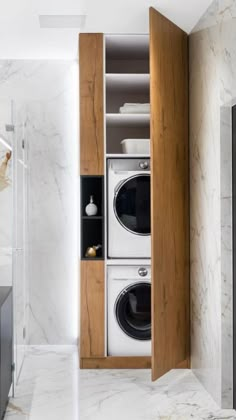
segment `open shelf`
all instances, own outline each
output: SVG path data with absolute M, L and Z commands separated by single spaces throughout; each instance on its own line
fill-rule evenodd
M 121 107 L 126 103 L 137 104 L 145 104 L 150 103 L 150 85 L 149 62 L 149 35 L 106 35 L 105 39 L 106 51 L 106 72 L 105 76 L 106 106 L 106 150 L 107 156 L 114 155 L 124 158 L 129 156 L 122 154 L 122 149 L 121 142 L 125 139 L 150 139 L 150 114 L 146 113 L 132 113 L 128 114 L 119 112 Z
M 118 114 L 120 108 L 126 103 L 150 103 L 149 85 L 150 85 L 149 74 L 106 74 L 106 112 L 109 114 Z
M 81 260 L 84 261 L 89 261 L 87 260 L 92 261 L 103 261 L 104 259 L 104 257 L 94 257 L 96 258 L 92 257 L 81 257 Z
M 107 126 L 113 126 L 118 127 L 122 126 L 139 127 L 146 127 L 150 125 L 150 114 L 126 114 L 112 113 L 108 113 L 107 115 L 106 113 L 106 118 Z
M 107 159 L 112 158 L 128 159 L 129 158 L 150 158 L 150 154 L 133 154 L 117 153 L 107 153 L 106 156 Z
M 103 207 L 104 185 L 104 176 L 81 176 L 81 260 L 100 260 L 104 259 L 104 212 Z M 98 213 L 94 216 L 90 216 L 86 215 L 85 210 L 87 204 L 89 204 L 91 194 L 94 198 L 94 202 L 98 208 Z M 88 247 L 100 245 L 103 247 L 97 251 L 97 255 L 95 258 L 87 257 L 85 255 Z
M 150 139 L 150 128 L 149 124 L 145 126 L 137 126 L 133 125 L 131 126 L 121 125 L 118 127 L 114 125 L 115 126 L 107 126 L 106 133 L 106 150 L 107 154 L 122 154 L 122 152 L 121 141 L 126 138 L 143 138 Z
M 106 35 L 106 73 L 149 73 L 149 35 Z
M 103 246 L 104 239 L 103 228 L 103 220 L 101 219 L 93 219 L 89 220 L 87 219 L 82 221 L 82 229 L 81 236 L 82 234 L 81 253 L 81 257 L 90 261 L 91 257 L 85 257 L 86 252 L 88 248 L 93 246 L 102 245 L 102 248 L 97 251 L 97 257 L 93 259 L 95 259 L 104 257 Z
M 112 34 L 110 35 L 106 35 L 106 53 L 108 59 L 112 58 L 119 59 L 130 58 L 135 59 L 136 58 L 149 59 L 149 34 L 133 34 L 135 35 L 127 34 L 129 35 L 123 34 L 120 35 Z
M 144 35 L 106 35 L 106 73 L 149 73 L 149 35 L 142 34 Z
M 91 217 L 92 216 L 87 216 L 85 212 L 85 209 L 87 205 L 90 201 L 90 196 L 94 196 L 94 202 L 97 206 L 98 208 L 98 212 L 96 216 L 94 217 L 103 216 L 103 207 L 102 196 L 103 192 L 102 177 L 96 176 L 82 176 L 81 179 L 81 216 L 90 219 Z
M 109 90 L 116 90 L 125 89 L 126 91 L 135 90 L 145 90 L 149 91 L 150 79 L 150 75 L 148 74 L 130 74 L 108 73 L 110 74 L 106 74 L 106 88 Z

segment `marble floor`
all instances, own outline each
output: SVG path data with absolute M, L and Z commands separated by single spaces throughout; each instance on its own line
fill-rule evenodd
M 79 379 L 78 357 L 77 348 L 72 346 L 37 346 L 28 348 L 21 374 L 15 392 L 15 398 L 10 400 L 4 420 L 78 420 L 79 416 L 78 407 L 78 389 Z
M 225 420 L 236 419 L 236 413 L 232 410 L 220 410 L 195 377 L 191 371 L 184 370 L 172 371 L 155 383 L 151 382 L 149 370 L 106 370 L 94 371 L 83 370 L 79 375 L 77 348 L 70 346 L 41 346 L 39 347 L 30 347 L 27 353 L 21 375 L 15 393 L 15 398 L 10 400 L 6 415 L 5 420 L 152 420 L 185 420 L 210 419 Z
M 197 380 L 191 371 L 185 370 L 174 370 L 156 382 L 152 384 L 149 371 L 132 370 L 121 371 L 116 370 L 112 371 L 81 371 L 80 376 L 80 420 L 173 420 L 222 419 L 236 419 L 236 413 L 232 410 L 220 410 L 212 399 Z

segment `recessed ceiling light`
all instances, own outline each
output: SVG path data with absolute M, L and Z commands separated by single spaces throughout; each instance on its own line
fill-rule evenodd
M 84 26 L 86 15 L 39 15 L 39 19 L 40 27 L 43 28 L 56 28 L 60 29 L 71 28 L 77 28 L 77 29 L 83 26 Z

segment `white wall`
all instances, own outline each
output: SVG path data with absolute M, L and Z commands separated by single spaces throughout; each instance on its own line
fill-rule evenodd
M 0 61 L 0 97 L 13 98 L 24 121 L 25 127 L 25 138 L 28 146 L 29 164 L 29 258 L 30 265 L 29 276 L 29 344 L 68 344 L 75 343 L 77 338 L 78 301 L 77 238 L 77 192 L 78 132 L 77 128 L 78 120 L 78 67 L 75 61 L 44 60 L 38 61 L 13 61 Z

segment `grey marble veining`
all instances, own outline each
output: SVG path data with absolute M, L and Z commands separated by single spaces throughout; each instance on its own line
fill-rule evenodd
M 232 293 L 233 287 L 232 256 L 232 105 L 236 105 L 236 28 L 235 24 L 236 8 L 236 0 L 218 0 L 213 2 L 207 12 L 199 22 L 190 38 L 190 122 L 191 196 L 191 262 L 192 338 L 192 366 L 198 377 L 221 407 L 232 407 L 233 369 L 233 304 Z
M 15 391 L 15 398 L 10 399 L 5 420 L 118 420 L 194 420 L 207 419 L 211 420 L 218 419 L 231 420 L 236 419 L 236 413 L 232 410 L 220 410 L 216 404 L 195 377 L 190 370 L 174 370 L 155 382 L 151 382 L 150 370 L 78 370 L 78 349 L 73 346 L 30 346 L 27 352 L 21 375 Z
M 187 370 L 174 370 L 155 382 L 151 382 L 150 371 L 146 370 L 113 370 L 109 371 L 105 370 L 97 371 L 80 371 L 80 420 L 105 420 L 109 419 L 116 420 L 166 420 L 170 419 L 174 420 L 227 419 L 236 419 L 236 412 L 232 410 L 220 410 L 213 400 L 201 385 L 191 371 Z
M 72 344 L 76 342 L 77 336 L 77 292 L 78 286 L 77 271 L 77 222 L 78 214 L 77 210 L 78 138 L 77 132 L 78 112 L 78 64 L 74 61 L 50 60 L 6 60 L 0 62 L 0 95 L 3 100 L 14 98 L 17 110 L 17 125 L 22 124 L 24 137 L 28 148 L 29 184 L 28 206 L 29 226 L 29 241 L 28 245 L 30 263 L 29 272 L 29 285 L 27 305 L 29 316 L 28 340 L 30 344 Z
M 214 26 L 232 21 L 236 18 L 236 0 L 214 0 L 211 4 L 207 10 L 197 23 L 192 31 L 192 33 Z
M 195 33 L 190 38 L 190 184 L 190 189 L 191 265 L 191 360 L 194 371 L 214 397 L 217 402 L 221 404 L 221 285 L 221 241 L 220 198 L 220 107 L 218 62 L 219 56 L 218 34 L 214 27 Z
M 226 407 L 233 407 L 233 402 L 232 392 L 233 388 L 233 263 L 232 224 L 232 111 L 231 107 L 221 107 L 221 340 L 221 363 L 222 401 L 222 405 Z
M 211 4 L 207 10 L 197 23 L 194 28 L 193 27 L 192 33 L 206 29 L 211 27 L 217 24 L 219 7 L 219 0 L 214 0 Z
M 30 346 L 27 352 L 21 375 L 15 391 L 15 397 L 10 400 L 6 414 L 5 420 L 78 420 L 79 416 L 78 409 L 78 380 L 79 376 L 77 347 L 73 346 L 44 346 L 32 347 Z

